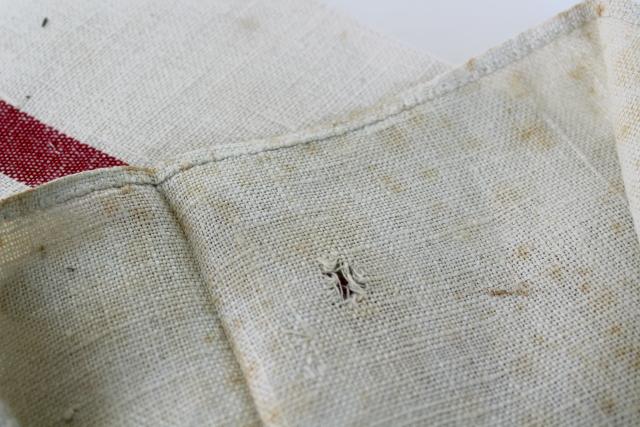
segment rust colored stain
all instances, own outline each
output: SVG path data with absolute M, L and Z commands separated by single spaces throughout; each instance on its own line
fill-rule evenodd
M 583 80 L 587 73 L 587 67 L 583 65 L 580 64 L 578 65 L 568 72 L 568 76 L 574 80 Z
M 525 296 L 529 296 L 529 284 L 526 282 L 520 284 L 514 289 L 500 289 L 496 288 L 487 290 L 487 294 L 493 297 L 502 297 Z
M 609 331 L 611 335 L 620 335 L 622 331 L 622 327 L 620 324 L 616 324 L 612 326 Z
M 524 260 L 528 259 L 530 255 L 530 251 L 528 247 L 524 245 L 521 245 L 516 248 L 516 255 L 519 259 L 523 259 Z

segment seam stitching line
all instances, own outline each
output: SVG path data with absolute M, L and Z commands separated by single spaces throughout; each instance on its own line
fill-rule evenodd
M 158 183 L 161 184 L 184 172 L 193 168 L 234 158 L 266 153 L 314 142 L 320 142 L 343 135 L 364 130 L 409 112 L 427 103 L 454 93 L 477 81 L 490 76 L 513 64 L 526 58 L 535 52 L 545 47 L 560 38 L 598 19 L 613 18 L 632 25 L 640 26 L 637 22 L 632 22 L 616 16 L 609 16 L 595 17 L 591 16 L 577 22 L 534 48 L 529 48 L 525 53 L 502 65 L 483 73 L 477 73 L 470 78 L 451 88 L 447 88 L 441 92 L 431 94 L 417 102 L 400 105 L 398 110 L 383 116 L 371 119 L 364 123 L 352 125 L 343 123 L 344 128 L 306 138 L 303 134 L 297 138 L 293 135 L 275 136 L 274 139 L 292 137 L 295 141 L 288 143 L 284 140 L 282 145 L 270 147 L 258 147 L 253 150 L 245 148 L 252 144 L 265 143 L 269 139 L 261 139 L 240 143 L 230 149 L 240 150 L 244 148 L 247 152 L 230 153 L 217 158 L 213 158 L 185 165 L 173 166 L 166 166 L 167 172 L 164 177 L 159 177 Z M 428 86 L 432 90 L 437 88 L 440 83 L 432 81 Z M 200 152 L 196 151 L 192 154 L 199 155 L 207 154 L 215 156 L 215 152 Z M 447 73 L 447 75 L 461 69 L 457 68 Z M 182 156 L 189 156 L 189 152 Z M 413 90 L 419 89 L 414 86 Z

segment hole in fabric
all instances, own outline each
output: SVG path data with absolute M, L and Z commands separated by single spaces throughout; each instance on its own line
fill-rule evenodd
M 342 300 L 356 302 L 365 296 L 366 292 L 366 284 L 363 275 L 354 269 L 343 256 L 333 256 L 325 260 L 320 260 L 322 274 L 329 278 L 331 288 L 338 293 Z
M 337 271 L 335 274 L 337 281 L 335 284 L 337 288 L 339 293 L 345 300 L 349 298 L 353 293 L 349 287 L 347 279 L 341 271 Z M 331 277 L 331 273 L 325 273 L 326 276 Z

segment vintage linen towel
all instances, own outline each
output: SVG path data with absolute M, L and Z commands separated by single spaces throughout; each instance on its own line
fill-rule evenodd
M 0 205 L 0 398 L 6 423 L 25 425 L 258 425 L 637 425 L 640 412 L 640 248 L 637 231 L 640 219 L 638 170 L 640 159 L 640 6 L 630 1 L 585 2 L 460 67 L 329 124 L 277 136 L 265 130 L 265 138 L 223 138 L 159 158 L 149 152 L 147 167 L 118 167 L 72 175 L 6 199 Z

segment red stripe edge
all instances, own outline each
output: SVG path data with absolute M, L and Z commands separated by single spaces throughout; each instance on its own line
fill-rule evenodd
M 86 144 L 82 143 L 43 123 L 34 117 L 0 99 L 0 172 L 14 179 L 30 186 L 36 186 L 64 176 L 93 169 L 126 165 L 126 163 Z

